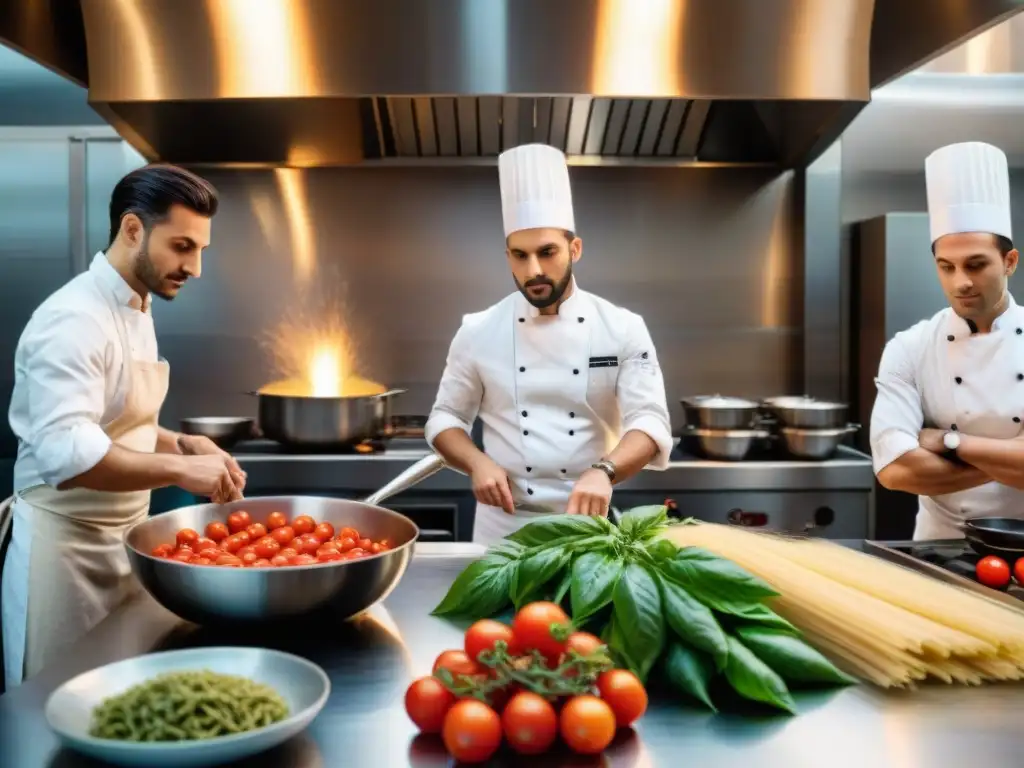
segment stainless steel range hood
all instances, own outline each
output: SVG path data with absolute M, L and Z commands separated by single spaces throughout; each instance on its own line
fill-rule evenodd
M 377 162 L 491 162 L 500 150 L 528 141 L 545 141 L 565 149 L 574 163 L 757 163 L 787 167 L 807 162 L 830 144 L 868 100 L 873 83 L 914 65 L 985 24 L 1016 9 L 1012 0 L 976 0 L 966 16 L 925 0 L 853 0 L 350 0 L 78 0 L 84 24 L 90 103 L 145 156 L 179 163 L 314 166 Z M 916 12 L 923 20 L 911 46 L 900 46 L 905 33 L 899 13 Z M 10 0 L 17 6 L 33 7 L 39 0 Z

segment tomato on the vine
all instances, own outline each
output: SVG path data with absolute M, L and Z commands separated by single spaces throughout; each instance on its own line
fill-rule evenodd
M 615 715 L 607 703 L 592 695 L 581 695 L 570 699 L 563 707 L 560 717 L 560 731 L 563 739 L 572 750 L 581 754 L 599 754 L 613 741 L 616 729 Z
M 540 695 L 530 692 L 521 692 L 514 695 L 505 706 L 501 716 L 502 725 L 506 739 L 514 750 L 525 755 L 534 755 L 543 753 L 552 745 L 558 735 L 558 717 L 553 706 Z
M 551 629 L 558 627 L 568 627 L 571 621 L 559 605 L 549 602 L 537 602 L 526 605 L 518 611 L 513 620 L 512 628 L 517 645 L 523 652 L 536 650 L 549 659 L 557 659 L 565 649 L 565 643 L 552 636 Z
M 481 674 L 483 670 L 481 666 L 473 660 L 462 650 L 446 650 L 438 656 L 433 667 L 433 673 L 437 674 L 438 670 L 445 669 L 456 678 L 461 675 L 470 676 Z
M 581 631 L 576 631 L 569 635 L 565 647 L 565 652 L 575 651 L 582 656 L 588 656 L 596 652 L 605 645 L 598 637 L 590 633 Z
M 411 684 L 405 695 L 405 706 L 408 715 L 421 732 L 435 734 L 441 732 L 447 712 L 456 701 L 456 697 L 436 678 L 431 676 L 418 679 Z
M 477 699 L 463 699 L 454 704 L 447 712 L 442 728 L 442 736 L 446 749 L 455 760 L 470 763 L 486 762 L 498 749 L 502 739 L 502 727 L 501 720 L 496 712 L 487 705 Z
M 622 669 L 611 669 L 600 674 L 597 680 L 597 686 L 601 699 L 607 703 L 612 710 L 618 727 L 627 727 L 637 720 L 645 713 L 648 703 L 647 693 L 641 681 L 630 671 Z
M 475 622 L 465 633 L 464 645 L 465 651 L 471 660 L 477 661 L 482 652 L 490 652 L 494 650 L 495 644 L 499 641 L 504 641 L 510 652 L 514 654 L 514 636 L 512 628 L 497 621 L 486 619 Z

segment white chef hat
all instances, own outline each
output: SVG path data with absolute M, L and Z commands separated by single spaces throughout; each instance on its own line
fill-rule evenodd
M 543 144 L 526 144 L 504 151 L 498 158 L 499 178 L 505 236 L 517 231 L 536 228 L 556 228 L 575 232 L 575 226 L 570 183 L 565 155 L 555 147 Z
M 1012 239 L 1008 162 L 1005 154 L 995 146 L 980 142 L 967 142 L 945 146 L 931 153 L 925 161 L 925 172 L 931 237 L 932 243 L 946 234 L 974 232 L 990 233 Z

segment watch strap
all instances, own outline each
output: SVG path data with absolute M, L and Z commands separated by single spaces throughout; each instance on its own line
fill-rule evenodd
M 604 472 L 608 477 L 610 481 L 614 482 L 616 477 L 616 468 L 614 463 L 608 460 L 601 460 L 591 465 L 591 468 Z

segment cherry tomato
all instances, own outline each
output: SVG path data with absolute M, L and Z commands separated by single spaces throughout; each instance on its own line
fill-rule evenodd
M 305 515 L 300 515 L 293 520 L 291 526 L 298 535 L 308 534 L 313 532 L 316 528 L 316 524 L 312 517 Z
M 359 559 L 367 556 L 366 551 L 356 548 L 344 553 L 344 558 L 350 560 Z
M 454 703 L 445 716 L 442 728 L 442 737 L 447 750 L 455 760 L 471 763 L 485 762 L 495 753 L 501 744 L 502 736 L 501 720 L 495 711 L 487 705 L 477 699 L 465 699 Z
M 623 669 L 613 669 L 604 672 L 597 678 L 597 685 L 600 696 L 612 709 L 618 728 L 627 727 L 644 715 L 648 704 L 648 695 L 642 683 L 633 673 Z
M 1013 569 L 1014 576 L 1017 582 L 1024 585 L 1024 558 L 1018 558 L 1014 564 Z
M 290 559 L 290 564 L 298 566 L 315 564 L 317 561 L 314 555 L 302 553 L 304 554 L 299 554 Z
M 367 538 L 362 538 L 357 541 L 357 546 L 362 549 L 368 551 L 372 548 L 373 541 Z
M 549 659 L 557 659 L 565 649 L 565 642 L 560 642 L 551 635 L 551 628 L 562 625 L 569 625 L 569 618 L 559 606 L 550 602 L 536 602 L 524 606 L 514 617 L 512 627 L 517 645 L 524 652 L 536 650 Z
M 476 622 L 469 627 L 465 634 L 464 645 L 465 652 L 470 659 L 476 661 L 481 653 L 485 651 L 493 651 L 495 644 L 499 641 L 504 641 L 510 650 L 514 644 L 514 636 L 511 627 L 494 620 L 484 619 Z
M 280 552 L 282 546 L 273 538 L 268 536 L 259 540 L 253 547 L 255 554 L 260 558 L 270 559 Z
M 338 531 L 337 536 L 339 539 L 346 538 L 350 538 L 354 542 L 358 541 L 361 537 L 358 531 L 351 527 L 345 526 Z
M 261 523 L 253 523 L 246 527 L 246 530 L 253 542 L 267 535 L 268 533 L 267 527 Z
M 234 555 L 228 554 L 223 554 L 215 561 L 215 565 L 222 566 L 240 567 L 242 564 L 242 560 Z
M 439 655 L 435 661 L 432 672 L 436 674 L 440 669 L 446 669 L 454 676 L 464 675 L 469 676 L 480 674 L 484 671 L 481 666 L 473 660 L 462 650 L 446 650 Z
M 322 542 L 326 542 L 334 537 L 334 526 L 327 522 L 324 522 L 317 525 L 312 533 L 316 538 Z
M 292 558 L 299 554 L 298 550 L 291 547 L 283 547 L 278 554 L 290 560 Z
M 176 542 L 179 548 L 184 546 L 188 546 L 194 549 L 194 545 L 200 538 L 198 533 L 194 530 L 189 528 L 178 530 L 176 537 Z
M 533 755 L 540 754 L 548 750 L 558 735 L 558 717 L 552 705 L 542 697 L 532 692 L 520 692 L 513 696 L 504 707 L 501 717 L 504 734 L 510 745 L 516 751 L 525 755 Z
M 230 533 L 228 527 L 225 523 L 218 521 L 212 521 L 205 527 L 205 535 L 207 537 L 215 542 L 219 542 L 226 538 Z
M 217 547 L 217 543 L 205 536 L 200 536 L 192 546 L 193 551 L 199 552 L 205 549 Z
M 215 560 L 225 552 L 216 547 L 209 547 L 199 551 L 198 553 L 199 557 Z
M 317 553 L 317 560 L 320 562 L 335 562 L 343 559 L 344 555 L 335 549 Z
M 260 559 L 258 555 L 253 551 L 250 550 L 241 555 L 240 558 L 242 560 L 242 564 L 246 566 L 250 566 Z
M 999 589 L 1007 585 L 1010 579 L 1010 570 L 1008 565 L 1004 559 L 990 555 L 981 559 L 976 566 L 976 574 L 979 581 L 983 584 L 990 587 Z
M 349 537 L 340 537 L 336 539 L 339 550 L 344 553 L 349 551 L 355 548 L 356 544 L 355 540 Z
M 230 533 L 235 534 L 246 529 L 251 523 L 251 519 L 248 513 L 244 511 L 235 511 L 228 516 L 227 523 Z
M 316 551 L 316 555 L 318 556 L 327 552 L 335 552 L 340 554 L 340 550 L 338 549 L 337 545 L 332 542 L 327 542 L 320 545 Z
M 271 558 L 270 563 L 275 567 L 280 567 L 290 565 L 289 557 L 279 554 Z
M 246 541 L 240 538 L 239 534 L 231 534 L 221 543 L 221 547 L 225 552 L 233 554 L 246 545 Z
M 563 739 L 570 748 L 579 754 L 598 754 L 606 749 L 613 739 L 616 731 L 616 722 L 614 713 L 607 703 L 592 695 L 582 695 L 571 698 L 563 707 L 560 716 L 560 731 Z
M 381 553 L 382 551 L 381 545 L 377 542 L 373 542 L 370 549 L 370 553 L 375 555 Z
M 292 543 L 292 547 L 298 549 L 300 553 L 311 554 L 315 554 L 321 545 L 321 541 L 312 534 L 304 534 L 297 539 Z
M 285 525 L 276 528 L 272 528 L 270 535 L 280 544 L 283 546 L 291 542 L 295 537 L 294 529 L 291 526 Z
M 565 652 L 575 651 L 582 656 L 588 656 L 603 648 L 605 644 L 597 637 L 591 633 L 578 631 L 570 634 L 565 647 Z
M 195 565 L 200 565 L 207 566 L 213 564 L 214 560 L 207 557 L 199 556 L 190 560 L 190 564 Z
M 152 549 L 151 556 L 165 558 L 170 556 L 174 551 L 174 545 L 164 543 Z
M 251 567 L 264 568 L 272 566 L 271 561 L 265 558 L 259 558 L 253 563 Z
M 407 714 L 422 733 L 436 734 L 441 732 L 446 714 L 457 699 L 437 678 L 431 676 L 421 678 L 413 682 L 406 691 L 404 702 Z
M 188 563 L 193 559 L 193 554 L 190 550 L 184 549 L 179 549 L 170 556 L 171 559 L 184 563 Z
M 254 552 L 254 548 L 252 544 L 245 544 L 237 550 L 234 554 L 239 557 L 243 557 Z
M 287 525 L 287 518 L 282 512 L 276 511 L 269 514 L 267 520 L 267 528 L 270 530 L 275 530 L 283 527 Z

